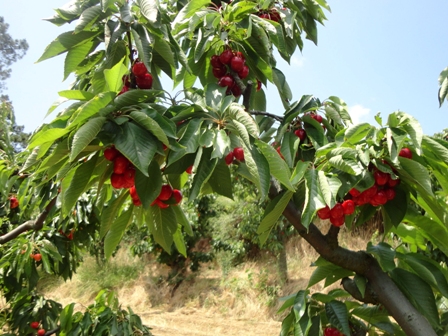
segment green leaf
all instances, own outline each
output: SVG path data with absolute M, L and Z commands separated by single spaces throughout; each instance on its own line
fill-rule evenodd
M 70 129 L 66 128 L 51 128 L 43 131 L 39 131 L 33 135 L 28 146 L 29 150 L 30 149 L 48 142 L 53 142 L 70 132 Z
M 148 167 L 155 154 L 157 149 L 156 140 L 144 129 L 130 122 L 124 123 L 121 128 L 121 132 L 115 137 L 115 147 L 142 173 L 148 177 Z
M 154 136 L 167 146 L 169 146 L 169 141 L 165 133 L 165 130 L 153 119 L 146 114 L 142 112 L 137 111 L 133 111 L 130 113 L 130 117 L 135 120 L 135 122 L 151 132 Z
M 308 227 L 312 220 L 316 211 L 321 208 L 325 207 L 325 203 L 319 193 L 318 177 L 318 173 L 315 169 L 311 169 L 306 171 L 304 175 L 305 181 L 305 200 L 301 218 L 303 226 Z
M 214 192 L 223 196 L 233 199 L 232 187 L 232 183 L 230 171 L 227 165 L 224 160 L 219 160 L 216 165 L 214 170 L 211 176 L 208 181 Z
M 232 103 L 227 110 L 227 112 L 230 118 L 237 121 L 245 126 L 248 132 L 252 137 L 257 138 L 258 138 L 259 134 L 259 132 L 258 125 L 250 114 L 243 109 L 245 108 L 236 103 Z
M 104 70 L 104 74 L 108 89 L 108 91 L 118 92 L 122 89 L 123 85 L 123 81 L 122 78 L 128 71 L 128 67 L 123 64 L 125 60 L 124 57 L 121 61 L 116 64 L 110 69 L 106 69 Z
M 164 38 L 161 38 L 156 35 L 154 35 L 154 42 L 153 47 L 156 52 L 170 65 L 174 67 L 175 65 L 176 67 L 176 63 L 173 56 L 173 52 L 171 49 L 170 45 L 166 42 Z
M 70 126 L 73 127 L 79 124 L 98 113 L 100 110 L 108 105 L 116 95 L 115 92 L 102 92 L 78 108 L 78 110 L 73 114 L 71 122 L 70 121 Z
M 227 135 L 225 130 L 221 129 L 222 130 L 216 130 L 216 136 L 214 136 L 213 146 L 213 150 L 211 156 L 212 159 L 217 158 L 222 158 L 227 150 L 230 146 L 231 144 L 229 136 Z
M 210 178 L 217 164 L 218 160 L 217 158 L 211 160 L 211 156 L 212 148 L 206 148 L 203 152 L 200 162 L 197 168 L 196 174 L 194 176 L 192 185 L 189 197 L 189 201 L 196 199 L 199 194 L 202 187 Z
M 271 180 L 271 176 L 268 162 L 264 156 L 260 152 L 257 147 L 253 146 L 250 153 L 255 163 L 258 174 L 259 182 L 259 190 L 261 194 L 260 197 L 263 201 L 267 196 L 269 191 Z
M 270 171 L 272 175 L 290 191 L 295 191 L 294 187 L 290 181 L 290 171 L 288 166 L 280 156 L 276 150 L 271 146 L 262 141 L 256 140 L 255 143 L 262 153 L 268 162 Z
M 417 161 L 401 157 L 399 157 L 400 164 L 402 168 L 399 172 L 401 178 L 411 185 L 420 185 L 429 196 L 433 196 L 433 193 L 431 183 L 431 179 L 427 169 L 421 164 Z
M 402 221 L 405 216 L 408 207 L 409 201 L 409 197 L 407 192 L 402 189 L 403 188 L 397 187 L 399 188 L 395 188 L 396 195 L 394 199 L 387 202 L 383 207 L 386 213 L 391 225 L 398 226 Z
M 292 197 L 293 193 L 289 191 L 287 191 L 275 197 L 269 204 L 266 208 L 263 219 L 258 227 L 257 232 L 260 236 L 260 245 L 263 245 L 266 241 L 272 229 L 275 225 Z
M 64 80 L 66 80 L 69 75 L 73 72 L 77 70 L 77 68 L 85 59 L 89 55 L 92 50 L 94 50 L 99 43 L 99 41 L 87 41 L 87 42 L 79 45 L 69 50 L 65 59 L 64 66 Z
M 438 93 L 439 106 L 441 107 L 444 101 L 447 97 L 448 93 L 448 67 L 447 67 L 440 73 L 439 78 L 439 83 L 440 87 Z
M 291 176 L 291 181 L 292 185 L 296 186 L 297 184 L 301 182 L 303 178 L 305 173 L 308 169 L 310 165 L 310 163 L 309 161 L 305 162 L 301 161 L 298 161 L 294 170 Z
M 148 208 L 151 204 L 158 196 L 160 192 L 161 188 L 163 182 L 159 164 L 153 160 L 150 164 L 148 168 L 147 175 L 137 170 L 135 177 L 135 184 L 137 193 L 144 207 Z
M 188 2 L 187 5 L 182 8 L 177 15 L 172 24 L 174 28 L 174 34 L 178 33 L 177 32 L 177 29 L 180 23 L 184 22 L 187 19 L 194 15 L 196 12 L 209 4 L 209 0 L 194 0 Z
M 38 59 L 37 63 L 42 61 L 53 57 L 63 53 L 70 49 L 94 39 L 102 32 L 100 31 L 82 31 L 76 34 L 72 31 L 68 31 L 60 35 L 52 42 L 46 48 L 42 56 Z
M 364 169 L 354 160 L 346 159 L 344 159 L 342 155 L 338 155 L 330 158 L 328 161 L 332 166 L 342 171 L 352 175 L 361 175 Z
M 179 253 L 181 253 L 186 259 L 187 257 L 187 251 L 184 239 L 182 234 L 181 227 L 182 226 L 178 226 L 178 228 L 174 234 L 173 237 L 174 243 Z
M 390 274 L 393 280 L 417 310 L 426 317 L 431 325 L 436 329 L 438 329 L 440 325 L 439 316 L 433 292 L 430 286 L 418 276 L 403 269 L 397 268 L 390 272 Z
M 177 222 L 183 226 L 185 230 L 188 235 L 193 236 L 193 231 L 191 225 L 189 221 L 182 210 L 183 209 L 179 206 L 172 206 L 172 210 L 173 210 L 176 216 Z
M 138 53 L 140 59 L 145 65 L 148 70 L 151 69 L 152 55 L 152 46 L 149 41 L 146 28 L 139 23 L 135 23 L 131 31 Z
M 171 246 L 173 242 L 173 236 L 178 229 L 175 213 L 171 206 L 167 208 L 163 209 L 157 206 L 150 206 L 147 210 L 146 217 L 147 223 L 153 236 L 155 241 L 164 248 L 165 251 L 170 254 L 171 252 Z
M 351 126 L 346 130 L 344 140 L 349 143 L 353 145 L 356 145 L 368 135 L 372 129 L 371 125 L 367 123 L 362 123 L 355 125 Z
M 339 301 L 334 300 L 325 304 L 325 311 L 329 321 L 332 326 L 334 326 L 344 334 L 349 335 L 351 334 L 350 327 L 348 321 L 348 313 L 347 308 L 345 304 Z
M 106 235 L 110 228 L 117 214 L 121 208 L 123 204 L 128 198 L 129 195 L 127 191 L 126 192 L 122 191 L 120 195 L 104 208 L 101 214 L 100 227 L 100 238 L 102 238 Z
M 72 146 L 70 154 L 70 161 L 72 161 L 85 149 L 87 145 L 93 141 L 102 128 L 103 125 L 107 119 L 104 117 L 91 118 L 85 125 L 78 129 L 73 138 Z
M 115 221 L 111 226 L 104 239 L 104 251 L 106 259 L 110 258 L 116 248 L 120 242 L 128 225 L 132 222 L 133 216 L 133 211 L 134 207 L 132 205 L 130 208 L 123 212 L 121 214 Z
M 159 27 L 160 23 L 159 19 L 160 15 L 158 9 L 159 1 L 157 0 L 139 0 L 138 3 L 142 13 L 145 18 L 151 23 L 153 27 Z
M 318 171 L 318 178 L 319 188 L 324 199 L 326 204 L 332 209 L 336 203 L 336 197 L 339 189 L 342 183 L 338 178 L 334 177 L 327 177 L 323 171 Z
M 73 100 L 90 100 L 96 96 L 92 93 L 87 91 L 77 90 L 65 90 L 63 91 L 58 92 L 59 96 Z
M 389 272 L 395 269 L 396 267 L 394 260 L 395 258 L 395 250 L 389 245 L 383 242 L 382 242 L 377 245 L 373 245 L 370 241 L 367 246 L 366 252 L 373 254 L 380 264 L 384 271 Z
M 67 189 L 68 190 L 63 191 L 62 208 L 62 214 L 65 218 L 71 211 L 71 210 L 79 198 L 86 188 L 92 176 L 92 174 L 97 163 L 98 155 L 96 155 L 86 162 L 79 165 L 74 174 Z
M 282 99 L 283 104 L 285 108 L 289 106 L 289 102 L 292 98 L 292 93 L 285 76 L 279 69 L 275 68 L 273 68 L 273 78 L 274 84 L 275 84 Z
M 345 269 L 339 266 L 333 264 L 320 258 L 314 263 L 319 266 L 314 270 L 309 280 L 307 287 L 308 289 L 312 286 L 325 279 L 325 287 L 328 286 L 342 278 L 353 275 L 353 272 Z
M 91 26 L 99 17 L 103 13 L 100 6 L 92 6 L 83 11 L 76 24 L 75 31 L 73 32 L 77 33 Z

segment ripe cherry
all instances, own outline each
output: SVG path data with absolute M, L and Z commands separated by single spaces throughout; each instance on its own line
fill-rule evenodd
M 231 152 L 230 153 L 226 155 L 225 160 L 226 164 L 228 165 L 232 164 L 232 163 L 234 159 L 234 155 L 233 151 Z
M 317 211 L 317 214 L 320 219 L 325 220 L 330 218 L 330 216 L 331 212 L 329 207 L 327 206 L 324 208 L 322 208 Z
M 400 179 L 398 179 L 398 178 L 394 180 L 391 178 L 389 178 L 387 185 L 390 187 L 394 187 L 400 184 Z
M 354 197 L 357 197 L 362 193 L 357 190 L 358 189 L 353 188 L 351 190 L 350 188 L 349 194 Z
M 124 177 L 124 183 L 123 187 L 125 188 L 128 188 L 132 187 L 135 183 L 135 174 L 136 172 L 134 167 L 128 167 L 124 173 L 123 175 Z
M 262 85 L 261 80 L 260 82 L 257 78 L 257 87 L 256 91 L 260 91 L 262 87 Z
M 119 189 L 124 187 L 125 183 L 125 179 L 123 174 L 121 174 L 113 173 L 110 179 L 112 187 L 116 188 L 114 189 Z
M 318 114 L 312 114 L 311 117 L 312 118 L 318 122 L 321 123 L 323 120 L 322 116 L 321 116 Z
M 114 161 L 114 167 L 113 169 L 115 174 L 123 174 L 126 170 L 128 167 L 130 163 L 128 159 L 125 157 L 121 155 L 120 155 L 116 157 Z
M 231 60 L 233 56 L 233 52 L 229 49 L 226 49 L 220 54 L 219 58 L 221 62 L 221 63 L 226 64 L 230 64 Z
M 129 189 L 130 195 L 133 200 L 135 199 L 139 199 L 135 185 L 133 186 Z
M 405 147 L 406 148 L 402 148 L 399 153 L 399 156 L 410 159 L 412 159 L 412 153 L 410 149 Z
M 152 88 L 153 78 L 151 74 L 149 73 L 147 73 L 142 76 L 136 76 L 136 80 L 137 86 L 141 89 L 150 89 Z
M 193 165 L 192 165 L 188 167 L 185 172 L 188 174 L 192 174 Z
M 225 66 L 221 66 L 223 67 L 214 67 L 212 70 L 213 76 L 220 79 L 222 77 L 227 73 L 227 70 Z
M 232 57 L 230 64 L 231 69 L 236 72 L 237 72 L 243 69 L 244 65 L 244 59 L 238 56 L 233 56 L 235 57 Z
M 338 329 L 330 327 L 326 327 L 324 331 L 324 336 L 343 336 L 343 335 Z
M 334 218 L 339 218 L 344 216 L 344 212 L 341 203 L 337 203 L 330 211 L 331 217 Z
M 223 63 L 220 61 L 220 57 L 217 55 L 213 55 L 210 60 L 210 62 L 212 66 L 212 67 L 217 68 L 223 67 Z
M 395 190 L 393 189 L 386 189 L 385 192 L 387 200 L 391 200 L 395 198 L 396 194 Z
M 231 92 L 235 97 L 239 97 L 241 94 L 241 90 L 237 83 L 236 83 L 232 86 L 231 91 Z
M 137 77 L 139 77 L 143 76 L 148 72 L 146 67 L 143 62 L 142 62 L 136 61 L 138 62 L 135 62 L 132 68 L 132 70 L 133 74 Z
M 305 130 L 300 128 L 301 129 L 297 129 L 294 133 L 299 139 L 300 137 L 300 141 L 302 142 L 306 139 L 307 135 L 306 131 Z
M 155 200 L 155 204 L 160 208 L 164 209 L 169 207 L 169 204 L 164 203 L 163 201 L 158 198 Z
M 375 180 L 376 184 L 382 186 L 382 185 L 386 185 L 388 183 L 389 177 L 390 175 L 387 173 L 377 170 L 376 170 L 373 175 Z
M 129 91 L 129 87 L 125 86 L 123 86 L 123 87 L 119 93 L 117 94 L 120 95 L 128 91 Z
M 244 65 L 242 69 L 239 72 L 238 70 L 238 75 L 241 79 L 245 79 L 248 76 L 249 72 L 249 67 L 246 65 Z
M 378 190 L 377 186 L 375 185 L 374 185 L 368 189 L 362 192 L 364 193 L 360 194 L 363 195 L 367 198 L 371 198 L 374 197 Z
M 221 77 L 219 81 L 218 80 L 218 85 L 222 87 L 227 87 L 231 88 L 234 84 L 234 80 L 230 75 L 226 75 L 222 77 Z
M 19 202 L 16 197 L 12 196 L 10 199 L 10 208 L 13 209 L 18 207 L 19 206 Z
M 341 217 L 336 218 L 334 217 L 330 217 L 330 220 L 331 224 L 337 227 L 339 227 L 343 225 L 344 225 L 345 221 L 345 217 L 344 215 Z
M 37 332 L 37 336 L 45 336 L 46 330 L 44 329 L 39 329 Z
M 108 161 L 112 161 L 120 154 L 118 150 L 114 147 L 113 146 L 104 150 L 104 156 Z
M 141 206 L 142 204 L 140 199 L 132 199 L 133 204 L 136 206 Z
M 243 148 L 239 147 L 235 147 L 233 151 L 233 156 L 234 154 L 235 159 L 241 162 L 245 161 L 244 160 L 244 152 Z
M 387 201 L 387 196 L 385 192 L 381 190 L 380 190 L 373 196 L 372 201 L 375 203 L 380 205 L 384 205 Z
M 30 327 L 34 329 L 38 329 L 40 324 L 41 323 L 34 321 L 36 322 L 32 322 L 30 323 Z
M 158 197 L 161 201 L 166 201 L 170 199 L 172 194 L 173 190 L 171 186 L 167 184 L 166 184 L 162 186 L 160 193 Z
M 33 259 L 38 262 L 41 261 L 42 257 L 42 255 L 38 253 L 33 255 Z
M 259 17 L 263 19 L 270 19 L 270 15 L 266 13 L 262 13 L 264 14 L 260 14 Z
M 281 18 L 279 12 L 278 13 L 276 9 L 273 9 L 270 14 L 270 18 L 272 21 L 279 22 L 281 21 Z
M 342 203 L 342 207 L 343 209 L 344 215 L 350 215 L 354 213 L 355 209 L 355 202 L 352 200 L 346 200 Z
M 180 203 L 182 200 L 183 196 L 181 191 L 177 189 L 174 189 L 172 193 L 172 197 L 174 198 L 175 202 L 176 205 Z

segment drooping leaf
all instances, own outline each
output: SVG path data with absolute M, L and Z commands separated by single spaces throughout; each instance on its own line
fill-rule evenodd
M 92 142 L 101 129 L 106 120 L 106 118 L 104 117 L 91 118 L 85 125 L 78 129 L 73 138 L 72 146 L 70 154 L 70 161 L 73 161 L 78 155 L 78 154 L 82 152 L 88 144 Z
M 303 226 L 308 227 L 312 220 L 316 211 L 321 208 L 325 207 L 325 203 L 319 193 L 318 175 L 317 170 L 311 169 L 306 171 L 304 176 L 305 180 L 305 200 L 301 218 Z
M 173 236 L 177 230 L 178 226 L 177 225 L 176 216 L 171 206 L 167 208 L 163 209 L 155 205 L 148 207 L 146 213 L 146 217 L 147 223 L 153 236 L 155 241 L 164 248 L 165 251 L 170 254 L 171 252 L 171 246 L 173 242 Z
M 348 321 L 348 312 L 347 308 L 345 304 L 339 301 L 333 300 L 325 305 L 325 311 L 331 325 L 336 327 L 339 330 L 346 335 L 351 335 L 350 328 Z
M 104 239 L 104 253 L 106 259 L 110 258 L 123 237 L 125 231 L 128 226 L 132 221 L 133 217 L 133 205 L 130 208 L 123 212 L 121 214 L 114 222 L 111 226 Z
M 137 193 L 144 207 L 148 208 L 151 204 L 158 196 L 160 192 L 161 188 L 163 182 L 159 164 L 153 160 L 150 164 L 148 168 L 147 174 L 143 174 L 140 170 L 137 170 L 135 176 L 135 184 Z

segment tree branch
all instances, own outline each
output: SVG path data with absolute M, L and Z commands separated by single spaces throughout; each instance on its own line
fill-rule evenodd
M 45 336 L 49 336 L 55 334 L 60 331 L 60 326 L 59 326 L 55 328 L 46 332 L 45 335 Z
M 332 234 L 328 237 L 323 235 L 319 229 L 313 224 L 306 228 L 301 222 L 301 213 L 291 200 L 283 212 L 283 214 L 298 232 L 324 259 L 336 265 L 366 277 L 371 287 L 378 297 L 378 302 L 384 306 L 401 327 L 408 336 L 437 336 L 430 324 L 423 315 L 419 313 L 416 309 L 399 289 L 393 281 L 381 268 L 377 261 L 369 254 L 363 251 L 356 252 L 337 246 L 332 246 L 331 242 Z M 281 190 L 276 181 L 271 181 L 271 185 L 268 197 L 272 198 L 279 194 Z
M 0 237 L 0 245 L 4 244 L 14 239 L 22 233 L 29 230 L 33 230 L 37 231 L 41 230 L 46 219 L 50 211 L 56 203 L 57 197 L 56 195 L 47 205 L 41 213 L 36 220 L 30 220 L 25 222 L 6 234 Z
M 358 288 L 354 280 L 353 280 L 348 277 L 344 277 L 341 282 L 342 285 L 345 290 L 354 298 L 359 301 L 376 305 L 379 303 L 377 294 L 375 293 L 369 283 L 366 284 L 366 288 L 365 290 L 364 297 Z
M 247 112 L 248 110 L 249 112 L 250 104 L 250 100 L 252 91 L 253 83 L 251 80 L 249 80 L 245 89 L 243 92 L 243 104 Z
M 280 122 L 280 123 L 283 122 L 283 117 L 270 113 L 262 111 L 252 110 L 248 110 L 249 113 L 253 115 L 263 115 L 274 119 Z

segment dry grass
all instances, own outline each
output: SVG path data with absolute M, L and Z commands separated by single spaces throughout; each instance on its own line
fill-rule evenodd
M 294 237 L 287 244 L 289 282 L 282 285 L 277 274 L 275 259 L 267 256 L 258 262 L 247 262 L 231 269 L 225 276 L 217 263 L 210 263 L 203 266 L 198 274 L 190 274 L 173 294 L 171 285 L 162 280 L 168 274 L 169 269 L 150 260 L 133 259 L 122 248 L 100 276 L 110 279 L 108 287 L 116 291 L 120 301 L 124 307 L 129 306 L 142 317 L 145 323 L 153 328 L 153 332 L 156 336 L 179 335 L 221 335 L 225 336 L 229 335 L 275 335 L 279 333 L 282 317 L 275 313 L 281 304 L 277 298 L 292 294 L 306 287 L 310 276 L 315 269 L 309 265 L 319 256 L 301 237 Z M 78 308 L 90 304 L 98 291 L 98 270 L 93 259 L 87 258 L 78 272 L 70 282 L 58 283 L 47 279 L 40 289 L 47 295 L 65 304 L 75 301 L 79 303 Z M 365 248 L 367 241 L 343 231 L 341 235 L 340 244 L 356 250 Z M 120 269 L 127 269 L 133 276 L 116 276 Z M 317 284 L 310 291 L 322 290 L 323 284 Z M 338 287 L 338 282 L 325 291 Z

